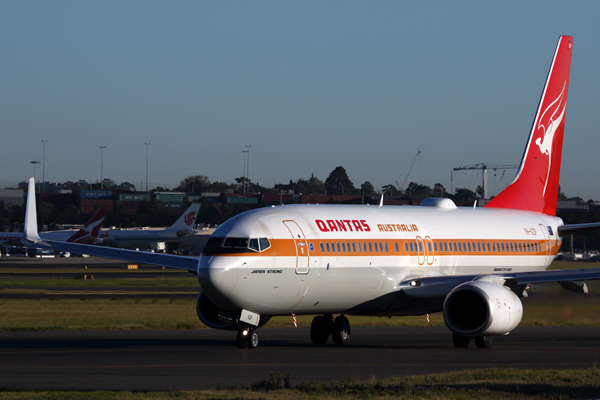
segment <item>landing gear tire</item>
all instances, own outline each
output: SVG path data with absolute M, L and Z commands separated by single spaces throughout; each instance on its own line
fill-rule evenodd
M 315 316 L 311 324 L 311 339 L 312 343 L 318 345 L 322 345 L 326 343 L 328 339 L 330 330 L 329 328 L 330 322 L 323 316 Z
M 247 333 L 245 336 L 244 332 L 246 331 L 242 330 L 239 330 L 237 334 L 236 341 L 237 347 L 240 349 L 244 349 L 247 347 L 248 343 L 248 337 Z
M 453 334 L 453 342 L 456 348 L 466 348 L 469 346 L 471 339 L 470 337 L 458 335 L 454 333 Z
M 348 320 L 345 316 L 341 315 L 334 319 L 332 336 L 333 340 L 336 345 L 344 345 L 348 343 L 350 339 L 350 324 Z
M 259 341 L 258 334 L 254 331 L 253 331 L 249 334 L 248 343 L 248 348 L 253 349 L 257 348 Z
M 479 348 L 490 348 L 492 344 L 492 337 L 490 336 L 481 336 L 475 338 L 475 343 L 478 349 Z

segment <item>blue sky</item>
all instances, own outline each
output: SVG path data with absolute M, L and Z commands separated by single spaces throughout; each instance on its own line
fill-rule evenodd
M 150 142 L 150 186 L 175 185 L 187 175 L 206 175 L 213 181 L 231 181 L 243 175 L 243 147 L 250 144 L 250 179 L 266 186 L 315 175 L 323 181 L 336 166 L 344 166 L 356 187 L 368 179 L 376 188 L 403 179 L 416 152 L 422 151 L 409 179 L 432 186 L 439 181 L 449 189 L 451 168 L 476 163 L 519 164 L 558 37 L 562 34 L 575 36 L 560 186 L 567 194 L 600 200 L 600 187 L 594 178 L 599 169 L 597 116 L 600 109 L 600 23 L 600 2 L 531 1 L 480 2 L 320 1 L 287 2 L 29 1 L 4 1 L 0 3 L 0 75 L 0 126 L 3 140 L 0 149 L 0 185 L 6 186 L 26 179 L 34 173 L 30 160 L 42 160 L 42 140 L 46 140 L 46 181 L 100 180 L 100 146 L 104 146 L 104 177 L 140 185 L 145 179 L 146 142 Z M 482 177 L 468 173 L 455 173 L 454 186 L 475 188 Z M 499 189 L 501 172 L 488 178 L 491 194 Z M 503 183 L 508 183 L 516 172 L 508 170 Z M 40 180 L 42 165 L 38 165 L 35 176 Z

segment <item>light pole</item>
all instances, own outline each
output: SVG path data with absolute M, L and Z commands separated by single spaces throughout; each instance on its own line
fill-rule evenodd
M 242 186 L 243 193 L 246 193 L 246 153 L 248 152 L 247 150 L 243 150 L 242 152 L 244 156 L 243 167 L 244 167 L 243 182 L 242 181 L 243 188 Z
M 103 152 L 106 147 L 107 146 L 99 146 L 99 147 L 101 150 L 101 188 L 103 191 Z
M 42 188 L 42 192 L 45 193 L 45 149 L 47 140 L 42 140 L 43 146 L 43 171 Z
M 148 183 L 148 179 L 149 161 L 149 145 L 151 144 L 149 141 L 148 143 L 144 143 L 146 146 L 146 191 L 149 191 Z
M 249 163 L 250 155 L 249 157 L 250 151 L 250 149 L 251 145 L 245 145 L 247 154 L 247 165 L 246 172 L 247 176 L 246 179 L 247 189 L 247 193 L 249 193 Z
M 36 165 L 41 163 L 40 161 L 34 160 L 35 161 L 30 161 L 31 164 L 33 164 L 34 170 L 34 181 L 35 183 L 36 171 Z

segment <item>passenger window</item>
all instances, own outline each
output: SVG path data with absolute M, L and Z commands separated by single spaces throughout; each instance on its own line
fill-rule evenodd
M 332 252 L 336 253 L 334 252 L 336 252 L 335 247 L 335 243 L 332 242 L 331 244 L 332 250 Z
M 249 240 L 248 248 L 254 251 L 259 251 L 259 247 L 258 240 L 259 239 L 253 238 Z
M 418 243 L 419 249 L 422 253 L 423 251 L 423 247 L 421 242 Z
M 488 241 L 487 246 L 487 251 L 490 252 L 490 244 Z
M 369 252 L 373 252 L 372 245 L 372 244 L 370 241 L 368 245 L 369 247 Z
M 340 243 L 339 242 L 335 245 L 337 245 L 337 251 L 338 253 L 341 252 L 340 247 Z
M 355 252 L 356 252 L 356 246 L 354 242 L 352 244 L 352 251 Z
M 377 243 L 374 243 L 374 246 L 375 252 L 378 252 L 378 247 Z
M 330 247 L 328 242 L 326 242 L 325 245 L 326 245 L 327 253 L 331 252 L 330 251 Z
M 345 252 L 346 252 L 346 247 L 345 243 L 342 242 L 342 251 Z
M 432 247 L 430 242 L 427 242 L 428 251 L 431 252 L 432 252 Z
M 469 253 L 470 251 L 471 253 L 471 247 L 470 243 L 467 243 Z
M 383 252 L 383 249 L 381 241 L 379 244 L 379 248 L 380 252 Z
M 410 251 L 411 253 L 414 252 L 413 245 L 412 241 L 411 243 L 410 241 Z
M 479 242 L 477 242 L 477 248 L 480 253 L 481 251 L 481 243 Z
M 388 250 L 388 245 L 386 241 L 385 243 L 385 251 L 387 254 Z
M 508 246 L 507 244 L 505 248 L 505 242 L 504 244 L 502 241 L 501 246 L 503 252 L 507 252 L 508 250 Z
M 448 251 L 448 246 L 447 242 L 444 242 L 444 248 L 447 253 Z
M 453 243 L 454 251 L 455 252 L 457 252 L 457 246 L 456 242 Z
M 266 238 L 259 238 L 260 250 L 261 252 L 271 247 L 269 240 Z
M 434 249 L 436 253 L 438 252 L 437 245 L 436 241 L 435 243 L 434 241 Z
M 359 241 L 357 244 L 358 251 L 360 254 L 361 250 L 361 245 Z
M 363 251 L 366 252 L 367 252 L 367 247 L 365 242 L 363 242 Z
M 325 252 L 323 243 L 321 241 L 320 244 L 321 252 L 323 253 Z
M 395 242 L 395 245 L 396 253 L 399 253 L 399 247 L 397 242 Z
M 408 254 L 409 251 L 408 244 L 409 243 L 405 242 L 405 249 Z

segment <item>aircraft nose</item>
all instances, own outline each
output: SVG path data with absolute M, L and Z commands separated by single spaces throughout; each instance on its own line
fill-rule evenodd
M 236 284 L 238 269 L 237 267 L 238 261 L 237 257 L 209 256 L 202 255 L 199 262 L 198 277 L 199 282 L 203 290 L 207 292 L 212 299 L 219 299 L 223 308 L 228 304 L 227 297 L 233 290 Z

